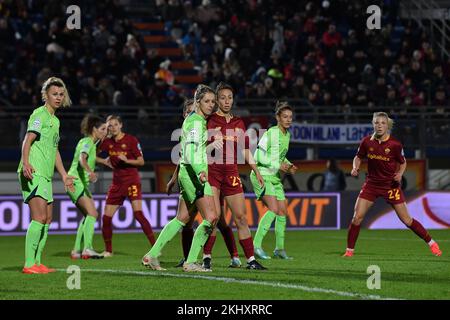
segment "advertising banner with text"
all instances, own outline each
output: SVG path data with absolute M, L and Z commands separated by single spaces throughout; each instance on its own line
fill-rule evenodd
M 340 193 L 289 193 L 287 197 L 287 229 L 340 229 Z M 31 219 L 28 205 L 24 204 L 21 196 L 0 196 L 0 235 L 25 235 Z M 143 213 L 155 230 L 160 230 L 176 215 L 178 204 L 178 195 L 143 194 Z M 51 233 L 68 234 L 75 233 L 82 215 L 66 195 L 54 195 L 53 218 L 50 228 Z M 142 232 L 140 225 L 134 218 L 130 201 L 125 201 L 123 205 L 114 216 L 112 221 L 115 232 Z M 253 194 L 246 194 L 247 219 L 251 229 L 257 228 L 260 217 L 266 213 L 267 209 L 261 202 L 256 200 Z M 105 195 L 94 195 L 96 208 L 102 212 L 105 205 Z M 232 225 L 230 209 L 226 209 L 225 219 L 228 223 Z M 99 218 L 95 225 L 96 231 L 101 229 Z M 201 221 L 200 215 L 197 215 L 197 222 Z

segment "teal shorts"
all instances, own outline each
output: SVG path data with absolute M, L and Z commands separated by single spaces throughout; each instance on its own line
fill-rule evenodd
M 178 181 L 180 190 L 180 194 L 187 203 L 192 204 L 198 199 L 203 197 L 204 195 L 213 196 L 212 188 L 208 182 L 202 184 L 193 170 L 188 167 L 181 166 L 178 176 Z
M 253 186 L 254 192 L 259 201 L 263 196 L 274 196 L 277 200 L 281 201 L 286 199 L 282 183 L 279 177 L 275 176 L 262 176 L 265 184 L 264 188 L 261 188 L 256 177 L 256 175 L 252 169 L 250 176 L 251 182 Z
M 52 183 L 51 180 L 45 178 L 37 175 L 33 175 L 33 179 L 29 180 L 20 172 L 18 175 L 23 197 L 24 203 L 28 203 L 33 197 L 40 197 L 47 201 L 48 204 L 52 203 L 53 201 Z
M 74 204 L 77 204 L 78 200 L 83 196 L 88 196 L 86 197 L 92 198 L 92 195 L 90 191 L 87 186 L 84 185 L 81 181 L 77 180 L 73 180 L 74 187 L 75 191 L 71 193 L 68 189 L 66 192 L 69 197 Z

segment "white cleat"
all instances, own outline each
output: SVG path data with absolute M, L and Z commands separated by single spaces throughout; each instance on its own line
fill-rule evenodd
M 164 271 L 167 270 L 161 267 L 158 259 L 145 255 L 142 259 L 142 264 L 146 267 L 150 268 L 154 270 L 160 271 Z
M 113 256 L 113 253 L 112 252 L 104 251 L 101 253 L 101 257 L 102 256 L 105 258 L 109 258 Z
M 92 249 L 84 249 L 81 255 L 82 259 L 101 259 L 105 257 L 101 254 Z
M 186 272 L 209 272 L 213 271 L 211 269 L 207 269 L 202 266 L 202 265 L 195 263 L 184 263 L 183 266 L 183 271 Z
M 81 251 L 72 250 L 71 253 L 71 259 L 76 260 L 76 259 L 80 259 L 81 257 Z

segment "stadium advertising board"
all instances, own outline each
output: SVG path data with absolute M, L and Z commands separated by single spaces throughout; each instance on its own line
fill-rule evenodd
M 288 200 L 287 229 L 340 229 L 340 193 L 292 193 L 287 195 Z M 30 214 L 28 205 L 24 204 L 20 196 L 1 196 L 0 201 L 0 235 L 25 235 L 30 221 Z M 178 195 L 143 194 L 143 213 L 149 221 L 154 229 L 161 230 L 176 214 L 178 203 Z M 50 227 L 51 233 L 71 234 L 76 232 L 81 215 L 66 195 L 54 195 L 53 221 Z M 134 218 L 130 201 L 125 201 L 123 205 L 115 215 L 112 221 L 115 232 L 142 232 L 139 224 Z M 246 194 L 247 220 L 251 228 L 257 228 L 258 222 L 267 209 L 263 206 L 261 202 L 256 200 L 253 194 Z M 95 204 L 97 209 L 105 207 L 105 195 L 94 195 Z M 231 224 L 231 211 L 226 209 L 226 221 Z M 100 218 L 95 225 L 95 230 L 100 230 Z M 196 221 L 200 221 L 199 214 Z
M 332 124 L 328 125 L 320 124 L 307 124 L 294 122 L 289 130 L 291 133 L 291 142 L 314 144 L 357 144 L 366 136 L 370 135 L 373 131 L 373 126 L 370 124 Z
M 295 175 L 285 175 L 283 178 L 283 184 L 286 192 L 313 192 L 320 191 L 321 182 L 323 178 L 323 174 L 327 169 L 325 160 L 309 161 L 296 161 L 292 161 L 299 169 Z M 403 176 L 403 180 L 402 185 L 404 190 L 421 190 L 425 189 L 426 176 L 425 173 L 426 168 L 424 160 L 413 160 L 407 159 L 408 167 Z M 365 174 L 367 171 L 367 161 L 363 161 L 361 168 L 361 174 L 357 177 L 352 177 L 350 174 L 352 167 L 352 160 L 344 160 L 339 162 L 339 166 L 345 174 L 347 191 L 360 191 L 365 179 Z M 175 168 L 174 164 L 166 163 L 155 163 L 156 192 L 164 192 L 167 183 L 170 179 Z M 239 171 L 244 190 L 250 193 L 253 191 L 249 176 L 250 172 L 250 167 L 246 165 L 239 165 Z

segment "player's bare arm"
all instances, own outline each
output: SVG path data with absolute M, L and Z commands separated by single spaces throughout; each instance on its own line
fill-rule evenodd
M 169 196 L 172 192 L 172 190 L 177 180 L 177 178 L 179 170 L 179 162 L 176 167 L 170 180 L 169 181 L 166 186 L 166 192 Z
M 32 143 L 37 137 L 36 133 L 32 132 L 27 132 L 24 139 L 22 146 L 22 154 L 23 170 L 23 174 L 26 178 L 31 180 L 33 178 L 32 174 L 33 174 L 35 170 L 34 169 L 29 162 L 29 155 Z
M 89 166 L 87 162 L 87 154 L 83 152 L 80 155 L 80 157 L 79 162 L 81 166 L 89 175 L 89 180 L 92 182 L 96 182 L 98 177 L 97 176 L 97 175 Z
M 68 175 L 65 169 L 60 155 L 59 150 L 56 153 L 56 158 L 55 167 L 60 175 L 61 175 L 66 191 L 68 190 L 74 193 L 75 189 L 73 184 L 73 180 L 78 178 Z
M 399 171 L 395 173 L 394 178 L 395 181 L 400 182 L 402 181 L 402 177 L 406 169 L 407 165 L 406 161 L 402 164 L 400 164 L 399 169 Z
M 259 183 L 261 187 L 264 187 L 264 180 L 260 173 L 258 169 L 255 161 L 250 149 L 245 149 L 242 151 L 245 160 L 249 165 L 253 171 L 254 171 Z
M 355 156 L 353 160 L 353 167 L 351 173 L 352 176 L 357 177 L 359 174 L 360 167 L 361 163 L 361 159 L 357 156 Z

